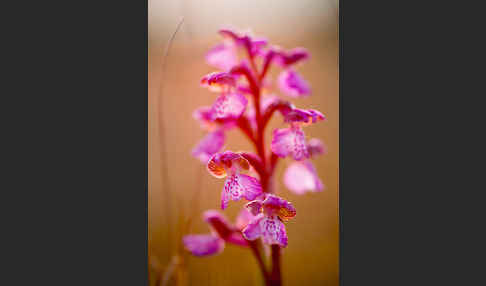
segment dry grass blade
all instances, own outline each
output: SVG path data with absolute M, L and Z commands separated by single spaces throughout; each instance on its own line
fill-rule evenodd
M 172 216 L 171 211 L 171 202 L 169 178 L 167 163 L 167 154 L 165 138 L 165 131 L 163 107 L 163 94 L 164 82 L 166 71 L 167 61 L 169 53 L 172 43 L 184 20 L 184 18 L 181 18 L 174 32 L 168 41 L 166 48 L 162 57 L 160 86 L 159 88 L 160 94 L 158 99 L 156 116 L 158 117 L 157 120 L 159 124 L 159 135 L 160 153 L 161 184 L 162 188 L 166 195 L 165 200 L 165 214 L 167 222 L 167 234 L 168 238 L 167 240 L 169 252 L 171 249 L 171 232 L 172 234 L 171 225 Z

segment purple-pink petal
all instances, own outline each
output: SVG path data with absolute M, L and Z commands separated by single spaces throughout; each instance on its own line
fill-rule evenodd
M 253 216 L 258 215 L 261 211 L 262 205 L 263 207 L 263 202 L 258 200 L 254 200 L 246 204 L 245 207 Z
M 239 154 L 231 151 L 225 151 L 220 153 L 214 154 L 210 159 L 207 164 L 207 168 L 211 175 L 217 178 L 223 178 L 227 176 L 228 172 L 234 172 L 242 170 L 249 170 L 250 166 L 249 162 L 243 157 Z
M 318 176 L 316 171 L 314 167 L 310 161 L 301 161 L 299 162 L 293 162 L 286 170 L 284 174 L 284 182 L 287 188 L 293 192 L 297 194 L 303 194 L 306 192 L 318 192 L 323 190 L 324 186 Z
M 235 173 L 228 177 L 225 182 L 222 193 L 221 204 L 221 208 L 224 209 L 226 208 L 230 200 L 235 201 L 239 201 L 243 197 L 248 200 L 253 200 L 262 193 L 262 188 L 260 182 L 255 178 L 247 175 Z
M 246 200 L 251 201 L 257 198 L 257 197 L 263 193 L 261 184 L 259 180 L 251 176 L 240 174 L 239 176 L 241 185 L 243 188 L 243 195 Z
M 245 96 L 238 93 L 226 93 L 228 94 L 223 94 L 218 97 L 212 107 L 212 115 L 214 120 L 220 119 L 225 120 L 233 120 L 237 119 L 242 115 L 246 108 L 248 101 Z
M 204 256 L 213 255 L 221 252 L 224 248 L 224 241 L 218 237 L 211 234 L 201 234 L 199 235 L 187 235 L 183 237 L 183 242 L 186 249 L 196 256 Z
M 232 67 L 238 63 L 236 52 L 233 46 L 226 43 L 222 43 L 213 47 L 206 55 L 206 59 L 207 63 L 215 67 L 225 71 L 229 71 Z
M 301 97 L 309 96 L 311 91 L 309 83 L 302 78 L 297 72 L 291 69 L 288 69 L 281 72 L 278 78 L 278 85 L 281 91 L 288 96 L 296 98 Z
M 301 160 L 310 156 L 308 152 L 304 134 L 300 127 L 296 126 L 293 126 L 289 128 L 279 129 L 274 129 L 273 136 L 271 146 L 271 151 L 280 157 L 285 157 L 290 155 L 296 160 Z
M 271 216 L 275 215 L 279 216 L 283 220 L 288 220 L 296 216 L 296 210 L 292 204 L 286 200 L 282 198 L 272 194 L 268 194 L 266 198 L 263 202 L 263 211 L 267 216 Z
M 262 214 L 258 214 L 260 215 L 255 216 L 250 222 L 242 231 L 243 236 L 248 240 L 254 240 L 260 237 L 262 233 L 261 230 L 260 226 L 260 222 L 264 219 L 264 215 Z
M 226 72 L 215 72 L 208 74 L 203 77 L 200 82 L 201 85 L 208 88 L 210 90 L 216 92 L 220 92 L 226 90 L 230 87 L 234 87 L 236 84 L 236 80 L 235 76 Z
M 326 118 L 322 113 L 317 110 L 313 109 L 309 109 L 307 110 L 311 115 L 312 119 L 312 123 L 314 123 L 318 121 L 326 120 Z
M 216 153 L 220 151 L 224 144 L 225 140 L 225 133 L 221 130 L 217 130 L 209 133 L 192 149 L 192 155 L 197 158 L 203 163 L 207 163 L 210 158 Z
M 311 157 L 318 156 L 316 155 L 326 154 L 327 152 L 327 148 L 322 141 L 316 138 L 313 138 L 308 141 L 307 146 L 308 151 Z
M 312 109 L 303 109 L 292 107 L 288 109 L 282 109 L 281 111 L 284 116 L 285 123 L 286 122 L 290 122 L 290 123 L 294 122 L 307 123 L 315 123 L 318 121 L 324 120 L 326 119 L 324 115 L 320 112 L 316 110 Z
M 241 230 L 245 228 L 252 219 L 253 219 L 254 215 L 252 215 L 248 209 L 244 208 L 242 208 L 236 219 L 235 225 L 237 229 Z
M 213 122 L 213 116 L 212 107 L 208 106 L 204 106 L 197 108 L 192 114 L 193 118 L 199 121 L 201 128 L 208 129 L 209 129 Z
M 234 227 L 230 224 L 224 216 L 218 212 L 214 210 L 207 210 L 203 215 L 204 220 L 208 223 L 213 230 L 217 233 L 219 237 L 226 240 L 226 238 L 230 236 L 233 232 L 234 231 Z
M 309 52 L 304 48 L 302 48 L 298 47 L 288 51 L 284 51 L 280 49 L 277 49 L 275 58 L 277 63 L 282 67 L 287 67 L 291 65 L 295 64 L 301 61 L 308 59 L 310 56 Z
M 233 232 L 232 234 L 225 239 L 225 242 L 236 245 L 246 247 L 248 247 L 248 243 L 240 232 Z

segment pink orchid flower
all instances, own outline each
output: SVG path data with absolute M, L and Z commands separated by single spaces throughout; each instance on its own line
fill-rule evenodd
M 315 123 L 318 121 L 325 120 L 325 116 L 317 110 L 309 109 L 310 110 L 299 109 L 292 106 L 289 108 L 285 107 L 280 110 L 284 116 L 284 121 L 290 123 L 290 128 L 278 129 L 274 129 L 271 147 L 273 153 L 280 157 L 284 157 L 291 155 L 293 159 L 298 161 L 309 157 L 310 155 L 308 151 L 304 133 L 300 125 Z
M 253 215 L 255 216 L 242 232 L 244 237 L 249 240 L 254 240 L 260 237 L 262 238 L 265 244 L 277 244 L 283 247 L 286 247 L 288 243 L 287 233 L 283 221 L 293 218 L 296 214 L 296 210 L 291 203 L 275 195 L 270 194 L 266 196 L 265 201 L 255 201 L 249 202 L 246 206 Z
M 307 192 L 321 192 L 325 187 L 320 179 L 314 166 L 310 160 L 304 160 L 302 161 L 297 161 L 290 164 L 285 171 L 284 176 L 284 183 L 289 190 L 296 194 L 303 194 Z M 318 155 L 327 153 L 324 145 L 318 138 L 314 138 L 308 141 L 307 148 L 308 152 L 311 158 Z
M 215 154 L 209 161 L 207 164 L 207 168 L 211 175 L 217 178 L 222 178 L 227 177 L 221 195 L 221 208 L 224 209 L 227 207 L 230 200 L 237 201 L 244 197 L 245 199 L 250 201 L 262 194 L 262 188 L 258 179 L 240 173 L 244 170 L 248 171 L 250 167 L 249 161 L 239 154 L 229 151 L 224 152 Z

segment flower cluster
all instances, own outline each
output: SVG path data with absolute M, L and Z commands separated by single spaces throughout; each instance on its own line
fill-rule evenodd
M 320 140 L 315 138 L 308 140 L 304 132 L 304 126 L 326 120 L 325 116 L 317 110 L 298 108 L 290 102 L 271 93 L 272 82 L 267 76 L 271 67 L 276 66 L 282 69 L 275 83 L 282 94 L 291 98 L 307 97 L 311 94 L 310 84 L 295 70 L 296 66 L 309 58 L 309 54 L 303 47 L 287 50 L 277 46 L 269 45 L 266 39 L 254 37 L 249 33 L 242 33 L 223 28 L 219 32 L 224 41 L 211 49 L 206 56 L 207 63 L 219 70 L 206 75 L 201 80 L 199 84 L 218 95 L 212 105 L 201 107 L 194 111 L 193 116 L 208 133 L 194 148 L 191 153 L 204 164 L 211 175 L 220 179 L 225 179 L 221 192 L 221 210 L 227 209 L 231 201 L 248 200 L 238 217 L 235 225 L 230 224 L 218 211 L 211 210 L 204 213 L 204 219 L 211 226 L 212 234 L 186 235 L 183 239 L 186 249 L 196 256 L 204 256 L 218 253 L 222 251 L 226 242 L 248 248 L 259 237 L 264 244 L 286 247 L 288 240 L 284 222 L 296 216 L 296 210 L 290 202 L 276 195 L 271 183 L 275 166 L 280 158 L 290 157 L 294 160 L 286 169 L 284 175 L 284 184 L 291 191 L 297 194 L 322 191 L 324 187 L 311 160 L 315 156 L 326 153 L 326 148 Z M 234 129 L 242 131 L 255 146 L 256 153 L 223 150 L 227 132 Z M 273 115 L 278 113 L 282 115 L 284 127 L 273 130 L 270 148 L 265 148 L 264 131 L 267 124 Z M 244 52 L 244 59 L 238 59 L 238 51 Z M 249 174 L 257 174 L 257 178 Z

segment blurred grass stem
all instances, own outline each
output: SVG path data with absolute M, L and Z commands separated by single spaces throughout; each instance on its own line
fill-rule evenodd
M 161 176 L 161 187 L 166 196 L 165 199 L 165 215 L 167 222 L 167 235 L 168 237 L 167 242 L 169 251 L 171 251 L 171 235 L 172 237 L 171 222 L 172 219 L 171 206 L 170 186 L 167 163 L 167 156 L 164 118 L 163 107 L 164 109 L 163 100 L 163 95 L 164 83 L 166 72 L 167 60 L 172 43 L 185 18 L 181 18 L 173 34 L 169 39 L 162 57 L 161 70 L 161 75 L 157 108 L 158 108 L 156 113 L 159 125 L 160 162 Z

